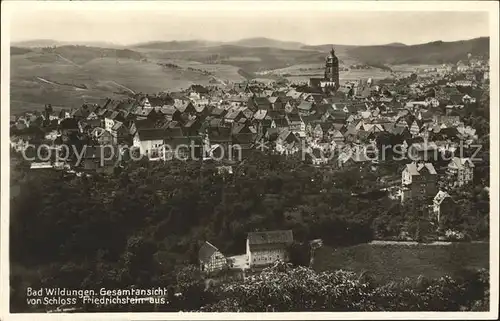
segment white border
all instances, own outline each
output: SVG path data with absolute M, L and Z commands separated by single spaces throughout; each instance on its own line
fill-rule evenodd
M 231 319 L 236 320 L 293 319 L 297 320 L 314 319 L 409 319 L 495 319 L 498 314 L 498 299 L 499 205 L 497 196 L 499 191 L 498 179 L 499 101 L 498 90 L 499 86 L 498 69 L 499 57 L 498 53 L 499 25 L 498 3 L 494 1 L 443 1 L 439 2 L 423 1 L 406 2 L 400 1 L 292 1 L 288 2 L 276 1 L 246 1 L 242 2 L 216 1 L 176 2 L 144 1 L 79 1 L 75 2 L 59 1 L 1 1 L 1 44 L 1 99 L 1 208 L 0 239 L 1 243 L 0 270 L 0 319 L 5 318 L 9 320 L 93 320 L 97 318 L 109 320 L 186 320 Z M 490 234 L 490 275 L 491 285 L 490 312 L 394 312 L 324 313 L 320 312 L 282 313 L 99 313 L 77 314 L 9 314 L 9 266 L 8 262 L 9 204 L 9 127 L 8 122 L 10 111 L 9 83 L 10 63 L 9 19 L 14 10 L 19 10 L 60 9 L 117 11 L 124 10 L 139 10 L 143 11 L 164 9 L 180 12 L 203 12 L 214 11 L 219 12 L 243 11 L 248 12 L 263 11 L 313 11 L 322 12 L 334 10 L 339 11 L 487 11 L 490 15 L 490 77 L 491 171 L 490 193 L 491 197 Z

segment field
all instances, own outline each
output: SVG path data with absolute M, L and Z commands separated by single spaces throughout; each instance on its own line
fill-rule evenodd
M 62 55 L 51 53 L 35 53 L 31 53 L 11 55 L 11 110 L 18 111 L 40 108 L 49 103 L 57 107 L 69 108 L 78 106 L 85 102 L 94 102 L 99 101 L 106 97 L 124 97 L 126 93 L 135 92 L 154 93 L 162 91 L 172 91 L 186 88 L 195 83 L 205 85 L 210 84 L 211 76 L 201 71 L 182 69 L 166 68 L 154 62 L 124 58 L 99 57 L 85 61 L 81 58 L 77 59 L 78 63 Z M 219 68 L 223 77 L 234 81 L 244 79 L 238 72 L 237 68 L 232 66 Z M 206 66 L 198 66 L 197 69 L 211 69 Z
M 366 271 L 374 274 L 379 280 L 388 280 L 401 279 L 405 277 L 415 277 L 422 275 L 429 278 L 434 278 L 446 275 L 454 275 L 464 268 L 489 268 L 489 243 L 453 243 L 448 245 L 418 244 L 411 245 L 387 244 L 364 244 L 343 248 L 333 249 L 329 247 L 323 247 L 316 251 L 314 266 L 317 271 L 343 269 L 359 273 Z
M 332 45 L 304 46 L 298 43 L 282 42 L 264 38 L 256 38 L 233 43 L 225 44 L 200 41 L 150 43 L 124 48 L 59 44 L 54 48 L 50 41 L 41 42 L 52 48 L 42 48 L 18 44 L 19 47 L 11 47 L 11 110 L 15 112 L 40 108 L 49 103 L 56 107 L 70 108 L 79 106 L 83 103 L 100 101 L 106 97 L 119 98 L 132 92 L 155 93 L 162 91 L 174 91 L 186 88 L 195 83 L 203 85 L 236 82 L 254 78 L 273 78 L 272 74 L 289 74 L 288 79 L 293 82 L 308 82 L 310 77 L 322 77 L 325 59 Z M 356 64 L 372 63 L 378 66 L 385 64 L 402 72 L 412 72 L 416 65 L 452 62 L 466 58 L 467 53 L 487 55 L 489 46 L 489 38 L 479 38 L 467 41 L 446 43 L 437 42 L 414 46 L 353 46 L 333 45 L 342 67 Z M 390 76 L 389 72 L 376 68 L 365 70 L 340 71 L 341 81 L 372 78 L 381 79 Z

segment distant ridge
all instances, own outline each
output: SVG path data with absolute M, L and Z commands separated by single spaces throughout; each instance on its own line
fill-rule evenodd
M 403 43 L 398 42 L 395 42 L 387 44 L 384 46 L 399 47 L 406 47 L 407 45 Z
M 284 49 L 299 49 L 305 46 L 305 44 L 299 42 L 287 41 L 283 41 L 269 38 L 261 37 L 256 37 L 254 38 L 247 38 L 236 41 L 228 42 L 228 44 L 239 46 L 250 47 L 270 47 Z
M 24 48 L 25 48 L 48 47 L 62 45 L 62 42 L 50 39 L 33 39 L 35 40 L 30 40 L 14 42 L 11 42 L 11 46 L 15 47 Z
M 354 58 L 367 63 L 384 64 L 418 64 L 423 63 L 430 64 L 453 63 L 466 58 L 468 53 L 485 57 L 489 57 L 489 37 L 482 37 L 474 39 L 450 42 L 436 41 L 417 45 L 397 46 L 386 45 L 378 46 L 365 46 L 355 47 L 347 51 L 348 55 Z
M 262 37 L 257 37 L 255 38 L 247 38 L 235 41 L 223 42 L 197 40 L 177 41 L 154 41 L 136 44 L 129 46 L 132 48 L 156 49 L 165 50 L 193 50 L 193 49 L 227 45 L 231 46 L 250 47 L 265 47 L 294 50 L 295 49 L 299 49 L 305 45 L 299 42 L 283 41 Z
M 11 44 L 12 47 L 25 48 L 32 48 L 55 47 L 71 45 L 75 45 L 93 47 L 112 48 L 125 48 L 125 46 L 116 44 L 111 42 L 102 42 L 94 41 L 96 42 L 88 41 L 58 41 L 50 39 L 38 39 L 36 40 L 32 40 L 13 42 Z
M 200 40 L 189 40 L 187 41 L 153 41 L 135 44 L 128 47 L 133 48 L 151 49 L 160 50 L 191 50 L 199 48 L 209 47 L 218 45 L 223 44 L 219 42 L 215 42 Z

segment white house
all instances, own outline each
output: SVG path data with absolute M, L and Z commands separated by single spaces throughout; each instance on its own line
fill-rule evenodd
M 254 267 L 263 266 L 271 264 L 278 260 L 287 262 L 289 258 L 288 246 L 293 243 L 293 232 L 290 230 L 280 230 L 278 231 L 252 232 L 248 234 L 246 245 L 246 253 L 248 258 L 249 266 Z
M 161 129 L 138 129 L 133 139 L 133 146 L 139 149 L 141 155 L 146 155 L 152 158 L 161 156 L 161 149 L 164 144 L 165 130 Z
M 453 179 L 453 185 L 461 186 L 465 184 L 469 183 L 473 181 L 473 171 L 475 166 L 473 162 L 472 162 L 470 158 L 462 158 L 454 157 L 448 165 L 447 169 L 447 173 L 449 177 Z

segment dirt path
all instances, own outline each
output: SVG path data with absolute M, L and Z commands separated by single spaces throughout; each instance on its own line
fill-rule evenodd
M 45 83 L 46 83 L 56 86 L 62 86 L 58 84 L 45 79 L 40 77 L 35 77 L 39 80 Z
M 66 58 L 59 54 L 57 54 L 58 57 L 71 64 L 79 68 L 83 68 L 83 67 Z
M 133 94 L 135 94 L 135 92 L 131 89 L 125 86 L 120 84 L 115 81 L 111 80 L 108 81 L 116 85 L 129 91 Z

